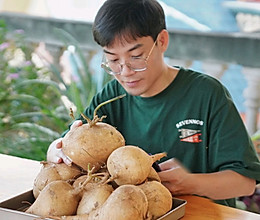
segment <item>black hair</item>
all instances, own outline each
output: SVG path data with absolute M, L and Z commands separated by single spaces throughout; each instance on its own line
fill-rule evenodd
M 122 40 L 134 40 L 139 37 L 151 36 L 155 42 L 158 34 L 164 29 L 166 29 L 165 15 L 163 10 L 160 4 L 155 0 L 106 0 L 99 10 L 95 18 L 92 30 L 94 39 L 101 47 L 110 46 L 117 36 Z

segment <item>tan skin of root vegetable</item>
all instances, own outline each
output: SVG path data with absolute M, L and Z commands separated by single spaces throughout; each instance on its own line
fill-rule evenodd
M 166 153 L 161 153 L 153 155 L 149 155 L 143 150 L 136 146 L 128 145 L 119 148 L 113 151 L 108 158 L 107 163 L 107 169 L 111 176 L 110 180 L 114 180 L 118 185 L 131 184 L 135 185 L 143 183 L 149 175 L 151 171 L 152 164 L 166 155 Z
M 172 195 L 168 189 L 158 181 L 148 181 L 138 186 L 139 187 L 143 190 L 148 200 L 148 209 L 149 215 L 153 218 L 151 219 L 156 219 L 167 213 L 167 212 L 171 210 L 172 206 Z
M 60 180 L 54 181 L 46 185 L 32 205 L 25 212 L 37 215 L 43 217 L 59 216 L 66 215 L 75 215 L 77 210 L 78 205 L 81 198 L 81 193 L 84 189 L 85 185 L 91 181 L 94 177 L 101 176 L 107 176 L 107 174 L 100 173 L 96 173 L 92 174 L 92 170 L 88 172 L 88 177 L 85 182 L 78 187 L 74 187 L 66 181 Z
M 123 185 L 114 190 L 108 198 L 103 205 L 91 212 L 89 215 L 87 214 L 71 216 L 63 216 L 59 218 L 54 219 L 73 220 L 142 220 L 151 219 L 147 217 L 148 205 L 148 201 L 145 194 L 138 186 L 132 185 Z
M 114 190 L 112 186 L 108 184 L 92 183 L 88 183 L 85 187 L 82 198 L 79 203 L 77 210 L 77 215 L 83 214 L 87 214 L 103 205 L 113 191 Z
M 148 181 L 153 181 L 154 180 L 160 182 L 161 182 L 161 180 L 158 174 L 154 168 L 152 166 L 149 174 L 147 178 Z
M 121 133 L 114 127 L 106 123 L 101 122 L 104 117 L 99 118 L 96 114 L 97 110 L 104 105 L 111 102 L 124 97 L 126 95 L 121 95 L 98 105 L 95 110 L 93 120 L 88 119 L 86 116 L 82 115 L 88 123 L 75 128 L 69 131 L 65 136 L 62 141 L 62 150 L 65 155 L 73 162 L 87 171 L 89 164 L 97 170 L 105 164 L 107 159 L 111 152 L 120 147 L 125 145 L 125 140 Z
M 59 164 L 48 162 L 41 162 L 43 165 L 40 171 L 36 177 L 34 181 L 33 190 L 33 194 L 36 199 L 40 193 L 45 186 L 51 182 L 57 180 L 67 180 L 76 178 L 82 174 L 83 174 L 81 170 L 77 167 L 73 165 L 71 166 L 67 166 L 67 165 L 63 163 Z

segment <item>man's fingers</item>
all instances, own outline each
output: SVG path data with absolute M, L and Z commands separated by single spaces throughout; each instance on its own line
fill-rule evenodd
M 162 182 L 163 181 L 172 181 L 177 178 L 180 174 L 182 174 L 184 169 L 183 168 L 180 163 L 179 163 L 177 159 L 173 158 L 159 164 L 161 170 L 158 174 Z
M 72 161 L 69 157 L 65 156 L 62 158 L 64 163 L 70 166 L 71 166 L 72 162 Z
M 160 178 L 160 179 L 162 182 L 167 180 L 168 178 L 168 176 L 167 171 L 162 171 L 158 172 L 158 174 Z
M 69 165 L 73 162 L 68 158 L 67 158 L 65 154 L 63 153 L 62 148 L 62 138 L 59 138 L 51 143 L 48 149 L 47 154 L 47 161 L 53 162 L 56 163 L 61 163 L 63 162 L 67 164 L 68 165 Z
M 63 159 L 61 157 L 52 155 L 53 156 L 48 157 L 47 161 L 55 163 L 62 163 L 63 161 Z
M 57 156 L 62 159 L 63 162 L 68 165 L 71 165 L 72 161 L 72 160 L 63 153 L 62 149 L 59 149 L 58 153 L 57 151 Z
M 171 178 L 173 174 L 172 175 L 172 170 L 166 170 L 158 172 L 159 178 L 160 176 L 161 181 L 169 181 L 170 178 L 171 180 Z
M 175 191 L 173 186 L 172 183 L 165 181 L 164 183 L 162 180 L 162 184 L 173 194 L 174 194 L 174 190 Z
M 170 159 L 166 161 L 159 164 L 160 168 L 162 171 L 166 170 L 170 170 L 170 169 L 179 167 L 180 165 L 178 161 L 176 160 L 178 159 L 173 158 L 171 159 Z
M 183 188 L 181 188 L 177 186 L 172 184 L 173 183 L 166 182 L 162 182 L 163 185 L 170 191 L 173 196 L 182 195 L 183 193 L 185 194 L 182 189 Z
M 56 147 L 58 149 L 62 148 L 62 138 L 60 138 L 58 142 L 57 140 Z
M 74 121 L 70 128 L 71 130 L 76 128 L 77 127 L 81 126 L 83 123 L 81 120 L 77 120 L 75 121 Z

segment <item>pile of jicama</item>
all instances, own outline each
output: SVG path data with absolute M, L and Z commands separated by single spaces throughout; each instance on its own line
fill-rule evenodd
M 161 182 L 157 173 L 152 166 L 154 162 L 167 155 L 164 153 L 159 153 L 154 155 L 150 155 L 146 152 L 137 146 L 125 145 L 125 140 L 121 133 L 114 127 L 106 123 L 102 122 L 102 117 L 101 119 L 94 115 L 94 119 L 83 125 L 73 129 L 67 133 L 63 139 L 63 151 L 72 161 L 72 165 L 69 166 L 63 163 L 58 164 L 49 162 L 44 162 L 41 170 L 34 181 L 33 193 L 35 198 L 34 203 L 25 211 L 45 218 L 75 220 L 148 220 L 157 219 L 172 209 L 172 196 L 170 192 Z

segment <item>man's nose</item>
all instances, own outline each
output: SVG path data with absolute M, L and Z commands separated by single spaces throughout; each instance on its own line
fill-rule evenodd
M 129 63 L 123 63 L 125 64 L 121 64 L 121 70 L 122 68 L 121 73 L 120 75 L 124 75 L 125 76 L 130 75 L 134 73 L 135 73 L 135 71 L 131 69 L 131 67 Z

